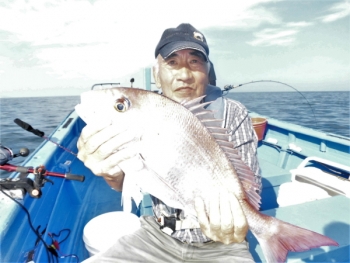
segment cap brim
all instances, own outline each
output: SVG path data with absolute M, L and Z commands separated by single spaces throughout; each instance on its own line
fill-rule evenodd
M 173 53 L 180 50 L 187 49 L 192 49 L 200 51 L 204 56 L 206 59 L 206 61 L 209 61 L 208 57 L 204 48 L 200 45 L 196 43 L 188 41 L 175 41 L 177 42 L 172 42 L 167 44 L 164 46 L 159 50 L 159 54 L 165 59 Z

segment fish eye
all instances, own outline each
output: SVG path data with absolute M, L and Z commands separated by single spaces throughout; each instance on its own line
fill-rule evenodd
M 116 105 L 117 110 L 120 111 L 124 111 L 125 107 L 124 104 L 120 103 Z
M 130 106 L 130 101 L 128 99 L 123 97 L 124 98 L 120 98 L 115 101 L 114 108 L 119 112 L 124 112 L 128 110 Z

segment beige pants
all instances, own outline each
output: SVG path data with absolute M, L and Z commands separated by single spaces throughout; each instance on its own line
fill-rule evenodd
M 149 216 L 145 217 L 141 217 L 141 228 L 131 235 L 127 235 L 119 239 L 111 248 L 88 259 L 82 262 L 86 263 L 97 262 L 99 263 L 106 262 L 191 262 L 211 263 L 218 262 L 235 262 L 239 263 L 248 262 L 254 262 L 252 257 L 248 249 L 248 243 L 245 241 L 241 243 L 236 243 L 227 245 L 217 242 L 188 244 L 180 242 L 159 230 L 159 226 L 155 221 L 154 217 Z

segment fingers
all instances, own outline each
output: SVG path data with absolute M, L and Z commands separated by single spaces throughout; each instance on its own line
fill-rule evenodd
M 232 201 L 228 193 L 224 191 L 220 193 L 220 209 L 221 231 L 220 235 L 221 239 L 221 242 L 228 244 L 234 242 L 235 227 L 236 221 L 236 209 L 240 209 L 240 206 L 239 208 L 235 207 L 235 209 L 232 209 L 231 204 Z M 231 194 L 234 198 L 232 199 L 237 200 L 233 194 Z
M 213 194 L 208 203 L 208 214 L 206 213 L 205 204 L 202 199 L 198 198 L 195 199 L 195 208 L 197 212 L 198 219 L 202 232 L 209 238 L 215 241 L 219 241 L 225 244 L 229 244 L 234 242 L 239 243 L 243 241 L 246 235 L 248 228 L 247 221 L 240 204 L 234 194 L 221 191 Z
M 111 125 L 111 121 L 103 121 L 99 122 L 94 122 L 94 125 L 86 125 L 83 129 L 80 136 L 79 140 L 81 140 L 83 144 L 84 143 L 87 142 L 90 137 L 95 134 L 107 127 Z
M 209 208 L 210 228 L 210 232 L 214 241 L 218 241 L 220 239 L 221 231 L 221 219 L 222 221 L 220 202 L 220 192 L 217 192 L 210 200 L 209 204 Z
M 246 217 L 238 200 L 233 194 L 231 194 L 230 203 L 231 207 L 231 211 L 234 211 L 233 216 L 234 214 L 234 235 L 233 242 L 238 242 L 238 243 L 242 242 L 245 238 L 249 227 L 248 228 L 248 223 L 246 219 Z
M 132 144 L 135 139 L 135 134 L 126 131 L 126 127 L 121 127 L 117 125 L 109 123 L 100 123 L 95 125 L 87 125 L 83 130 L 77 144 L 79 150 L 78 157 L 95 175 L 106 176 L 118 176 L 124 174 L 118 165 L 118 164 L 127 159 L 136 155 L 136 151 L 135 147 L 124 147 L 129 144 Z
M 128 131 L 124 131 L 120 133 L 112 135 L 114 130 L 112 125 L 111 128 L 106 129 L 107 131 L 99 136 L 101 138 L 92 138 L 91 143 L 96 145 L 100 144 L 99 145 L 95 151 L 97 155 L 98 155 L 102 158 L 107 158 L 107 157 L 123 148 L 127 144 L 135 140 L 135 135 L 132 133 Z M 107 140 L 106 142 L 106 138 L 108 138 Z M 135 149 L 130 149 L 133 150 Z
M 96 126 L 94 125 L 88 125 L 84 128 L 78 141 L 78 147 L 79 151 L 83 150 L 85 154 L 89 154 L 93 153 L 104 143 L 108 141 L 112 138 L 124 132 L 125 133 L 126 128 L 109 124 L 103 123 Z M 123 138 L 118 138 L 120 139 L 115 142 L 106 144 L 114 148 L 119 147 Z M 114 145 L 116 142 L 119 143 L 116 145 Z M 104 149 L 108 151 L 108 148 Z
M 86 156 L 84 163 L 86 167 L 88 167 L 95 175 L 106 176 L 117 176 L 123 173 L 119 165 L 120 163 L 133 157 L 137 154 L 135 148 L 131 146 L 114 152 L 107 151 L 109 152 L 104 153 L 99 150 L 92 154 Z
M 95 125 L 88 125 L 84 127 L 79 138 L 77 143 L 77 147 L 79 151 L 78 154 L 78 158 L 82 161 L 84 162 L 89 154 L 93 153 L 97 148 L 96 142 L 92 143 L 94 144 L 89 143 L 89 139 L 95 137 L 93 136 L 102 137 L 100 136 L 99 136 L 103 130 L 104 129 L 109 126 L 110 126 L 110 123 L 98 123 Z M 102 143 L 106 141 L 104 138 L 101 142 Z
M 199 197 L 198 197 L 196 198 L 195 199 L 195 209 L 197 213 L 197 218 L 201 229 L 204 234 L 209 237 L 210 233 L 210 225 L 208 217 L 205 209 L 205 205 L 203 200 Z
M 218 191 L 216 198 L 212 198 L 210 201 L 209 217 L 210 219 L 210 228 L 211 238 L 215 241 L 220 241 L 223 243 L 228 244 L 233 242 L 234 234 L 234 221 L 233 214 L 231 210 L 230 199 L 225 191 L 221 192 Z

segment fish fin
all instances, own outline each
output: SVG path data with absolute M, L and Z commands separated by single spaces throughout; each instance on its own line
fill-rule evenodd
M 212 103 L 212 101 L 201 103 L 202 99 L 206 96 L 201 96 L 201 97 L 187 101 L 182 102 L 181 104 L 185 107 L 197 117 L 206 128 L 210 131 L 210 128 L 220 128 L 222 129 L 218 132 L 217 133 L 227 134 L 227 130 L 226 128 L 221 128 L 223 121 L 222 119 L 218 119 L 214 117 L 214 111 L 205 109 L 204 107 Z
M 244 189 L 250 203 L 256 210 L 259 210 L 261 197 L 258 193 L 259 191 L 259 185 L 255 181 L 255 176 L 248 165 L 243 162 L 239 153 L 238 150 L 233 148 L 234 147 L 233 143 L 229 141 L 229 134 L 227 129 L 222 127 L 223 120 L 214 118 L 214 111 L 205 109 L 204 107 L 212 102 L 201 103 L 203 96 L 189 101 L 186 101 L 181 104 L 194 114 L 208 130 L 224 152 L 226 156 L 230 161 L 235 169 Z
M 211 135 L 217 140 L 226 141 L 228 142 L 229 140 L 229 136 L 231 135 L 224 133 L 215 133 L 211 132 Z
M 202 95 L 204 96 L 201 96 L 197 98 L 189 100 L 185 100 L 180 103 L 181 104 L 188 109 L 195 105 L 199 105 L 203 98 L 207 96 L 206 95 Z
M 144 165 L 143 173 L 139 173 L 137 180 L 139 181 L 137 183 L 143 193 L 149 193 L 151 194 L 172 208 L 183 209 L 185 208 L 185 203 L 181 198 L 181 197 L 173 186 L 167 182 L 167 180 L 162 177 L 149 167 L 141 155 L 140 156 Z
M 206 109 L 204 107 L 212 103 L 211 101 L 209 102 L 205 102 L 200 104 L 194 105 L 188 108 L 191 112 L 202 111 Z
M 207 110 L 204 107 L 212 103 L 214 101 L 205 102 L 201 102 L 206 95 L 190 100 L 186 100 L 181 102 L 180 104 L 182 105 L 190 111 L 195 115 L 199 114 L 199 115 L 204 113 L 209 114 L 208 120 L 209 119 L 215 119 L 214 116 L 213 111 Z
M 273 220 L 269 224 L 265 224 L 272 229 L 274 229 L 274 233 L 270 234 L 268 239 L 264 239 L 266 236 L 266 232 L 262 230 L 262 237 L 260 237 L 252 231 L 254 235 L 257 239 L 261 247 L 265 257 L 268 263 L 285 262 L 288 251 L 294 252 L 298 252 L 310 250 L 310 249 L 322 246 L 339 246 L 339 244 L 335 241 L 330 238 L 315 232 L 305 229 L 299 227 L 282 221 L 271 217 L 267 220 Z M 275 227 L 271 228 L 271 223 Z
M 245 192 L 248 198 L 250 204 L 257 210 L 259 210 L 261 201 L 261 196 L 258 194 L 259 190 L 259 184 L 255 180 L 255 175 L 249 166 L 243 162 L 239 153 L 238 150 L 233 148 L 233 146 L 229 147 L 226 143 L 226 145 L 219 144 L 220 146 L 235 169 Z
M 215 133 L 219 133 L 229 136 L 231 135 L 227 134 L 227 130 L 226 128 L 218 127 L 207 127 L 207 128 L 211 134 Z
M 225 147 L 231 147 L 233 146 L 232 142 L 230 142 L 227 140 L 223 140 L 215 138 L 215 136 L 213 137 L 217 140 L 216 141 L 220 146 Z
M 205 110 L 201 111 L 194 113 L 195 116 L 200 120 L 213 118 L 213 112 L 209 110 Z

